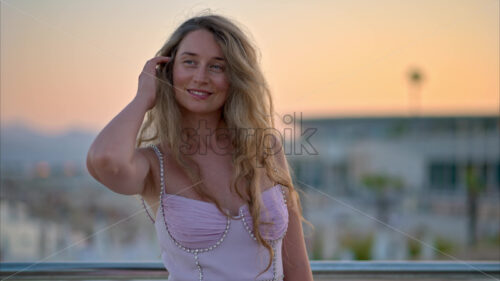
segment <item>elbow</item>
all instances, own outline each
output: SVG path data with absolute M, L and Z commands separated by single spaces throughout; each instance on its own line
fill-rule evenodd
M 118 175 L 119 171 L 119 165 L 117 165 L 112 156 L 107 154 L 97 154 L 90 151 L 87 155 L 87 159 L 86 163 L 89 173 L 95 178 L 99 180 L 98 175 L 100 171 L 105 172 L 109 175 Z
M 87 168 L 91 176 L 95 178 L 99 182 L 110 190 L 116 193 L 124 195 L 133 195 L 138 193 L 134 190 L 127 190 L 124 183 L 124 178 L 123 174 L 126 173 L 124 167 L 118 165 L 108 157 L 100 157 L 96 158 L 88 157 L 87 160 Z

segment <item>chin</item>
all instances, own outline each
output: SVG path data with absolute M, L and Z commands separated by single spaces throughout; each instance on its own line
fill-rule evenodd
M 208 106 L 201 104 L 190 104 L 184 105 L 179 103 L 179 105 L 183 110 L 180 111 L 186 113 L 206 114 L 212 113 L 217 111 L 222 110 L 222 107 L 216 107 Z
M 223 104 L 222 104 L 218 106 L 213 104 L 213 103 L 201 101 L 201 102 L 198 101 L 182 99 L 178 99 L 177 102 L 178 105 L 181 109 L 181 114 L 184 110 L 184 112 L 202 114 L 207 114 L 222 110 L 223 106 Z

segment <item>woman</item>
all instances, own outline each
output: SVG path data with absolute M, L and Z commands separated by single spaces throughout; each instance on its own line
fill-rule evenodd
M 183 23 L 171 36 L 155 56 L 147 62 L 139 78 L 138 92 L 133 100 L 100 132 L 88 151 L 87 166 L 92 176 L 115 192 L 128 195 L 140 195 L 153 211 L 153 220 L 161 247 L 162 260 L 169 273 L 169 280 L 313 280 L 306 251 L 301 223 L 303 219 L 298 195 L 294 189 L 280 139 L 274 128 L 272 98 L 258 64 L 257 52 L 244 33 L 229 19 L 215 15 L 193 17 Z

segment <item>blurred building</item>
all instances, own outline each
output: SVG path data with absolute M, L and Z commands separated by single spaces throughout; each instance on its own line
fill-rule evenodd
M 299 138 L 295 138 L 287 143 L 288 147 L 287 156 L 297 179 L 321 190 L 327 190 L 335 194 L 354 194 L 360 190 L 360 179 L 364 174 L 379 173 L 402 177 L 407 190 L 436 195 L 460 196 L 466 193 L 466 168 L 469 164 L 475 167 L 485 185 L 485 193 L 498 194 L 500 190 L 500 116 L 467 117 L 463 116 L 452 116 L 450 117 L 429 117 L 407 118 L 403 117 L 310 119 L 297 121 L 295 130 L 305 131 L 309 128 L 316 129 L 315 133 L 309 137 L 309 142 L 314 149 L 308 151 L 309 145 L 304 145 L 304 141 Z M 297 149 L 292 151 L 291 146 Z
M 399 117 L 337 118 L 300 120 L 296 115 L 293 122 L 287 119 L 283 134 L 285 141 L 285 153 L 292 169 L 295 186 L 308 193 L 303 198 L 304 215 L 313 223 L 318 233 L 330 233 L 310 239 L 323 248 L 317 258 L 343 258 L 342 243 L 361 233 L 370 234 L 372 238 L 362 237 L 355 242 L 345 242 L 357 245 L 371 238 L 371 259 L 393 259 L 410 258 L 411 235 L 425 242 L 419 245 L 421 251 L 418 258 L 433 259 L 440 254 L 431 247 L 439 248 L 442 241 L 463 252 L 470 235 L 468 228 L 471 218 L 475 218 L 477 237 L 487 239 L 498 237 L 500 229 L 500 117 L 496 116 Z M 477 208 L 475 214 L 471 216 L 470 177 L 467 170 L 473 169 L 476 176 L 475 183 L 480 186 L 477 197 L 473 198 Z M 391 188 L 390 184 L 384 187 L 383 179 L 400 179 L 400 188 Z M 372 181 L 371 190 L 366 181 L 366 176 L 374 176 L 380 182 Z M 405 247 L 392 247 L 397 244 L 406 245 Z M 347 259 L 352 258 L 352 253 L 347 253 Z M 481 258 L 490 254 L 480 253 Z M 424 244 L 432 245 L 427 250 Z M 401 252 L 390 252 L 395 249 Z

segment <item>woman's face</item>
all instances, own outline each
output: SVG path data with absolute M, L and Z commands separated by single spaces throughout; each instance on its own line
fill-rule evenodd
M 226 101 L 229 87 L 229 83 L 226 71 L 226 65 L 224 56 L 212 33 L 204 29 L 200 29 L 188 33 L 180 42 L 174 62 L 173 69 L 173 83 L 175 91 L 175 96 L 179 105 L 185 110 L 196 113 L 208 113 L 216 111 L 220 109 Z

